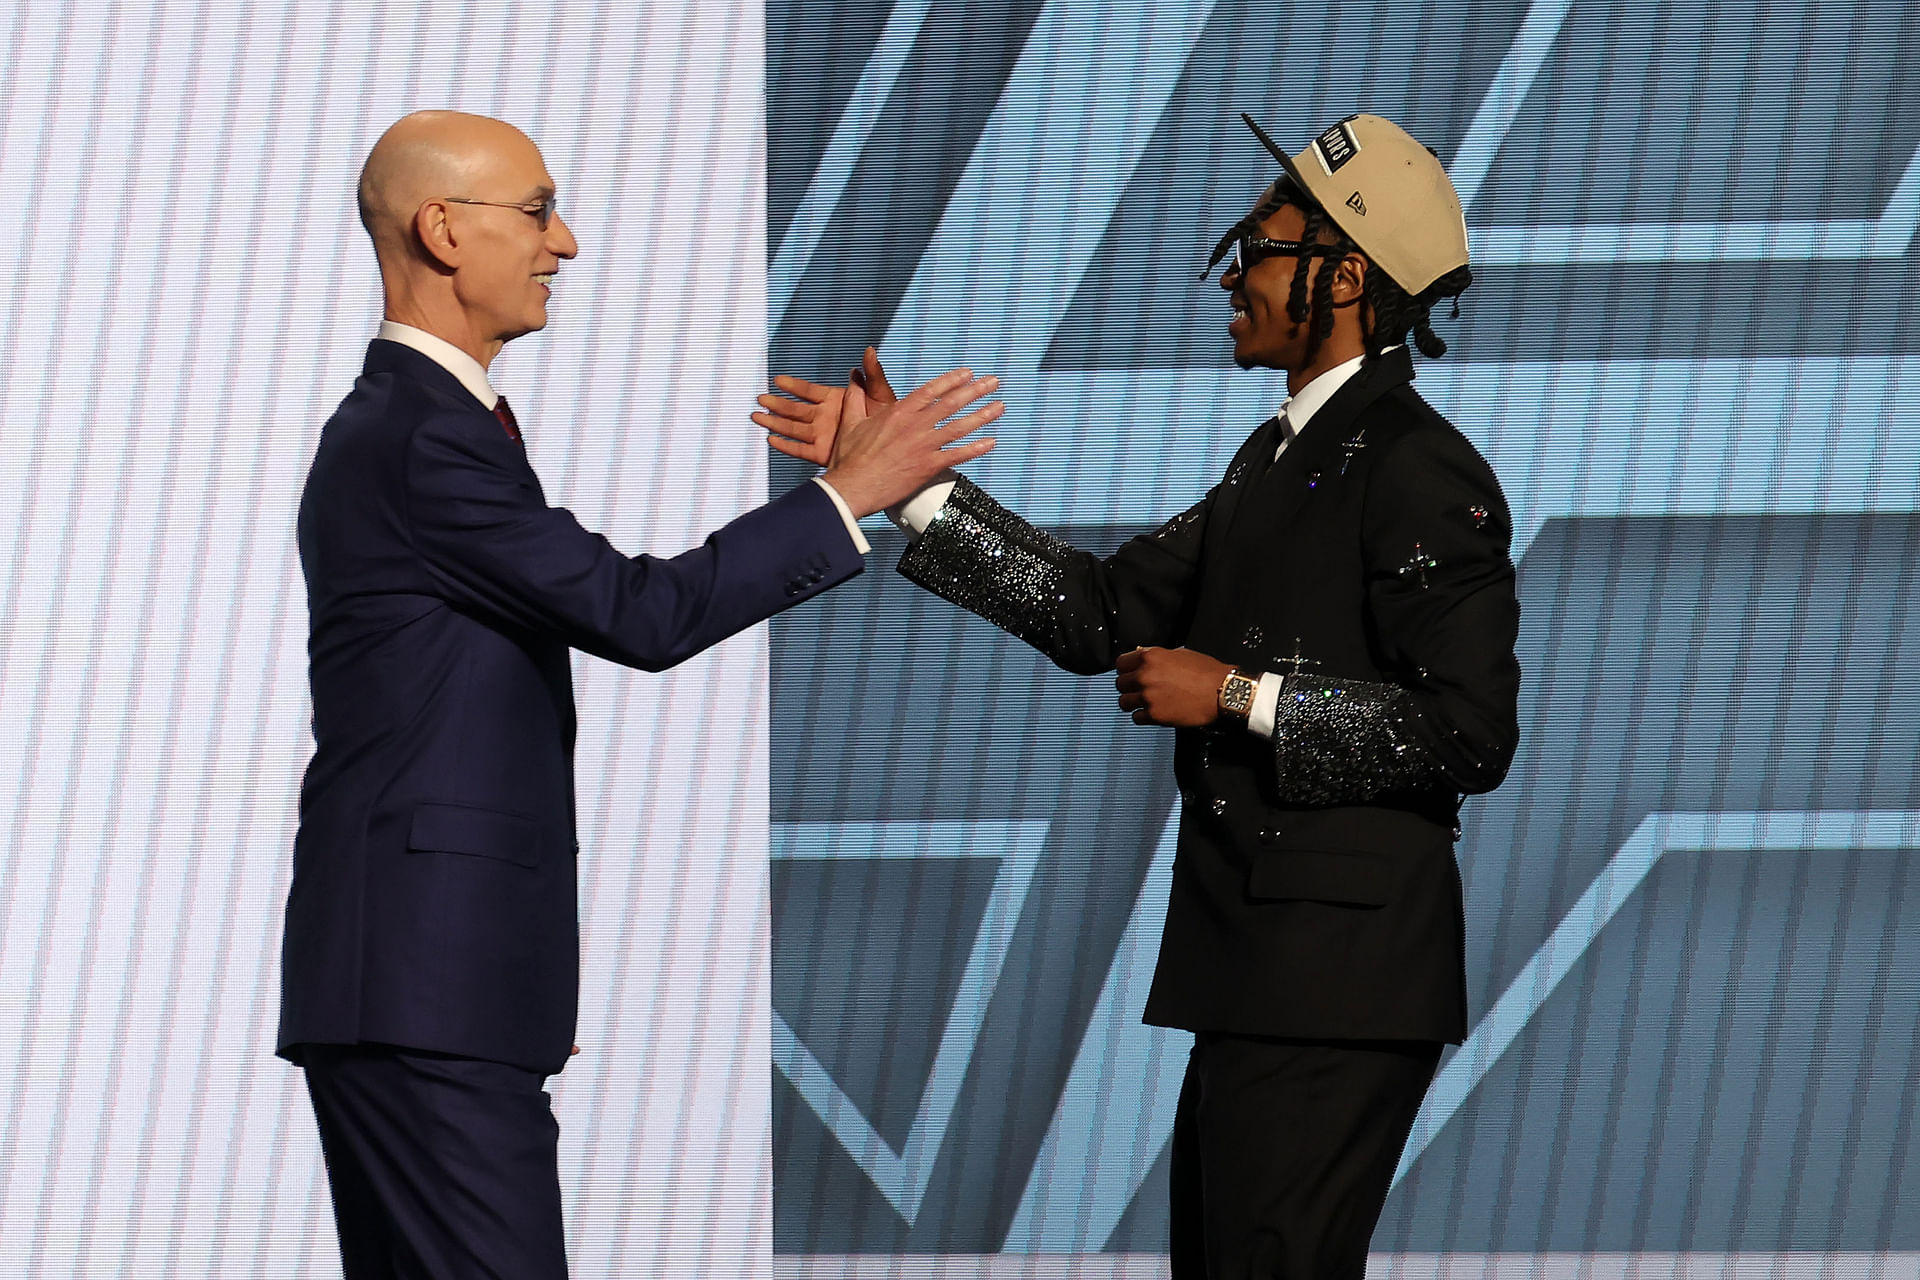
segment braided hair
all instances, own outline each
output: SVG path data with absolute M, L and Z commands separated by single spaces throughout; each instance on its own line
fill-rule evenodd
M 1306 225 L 1299 239 L 1311 248 L 1302 252 L 1302 263 L 1312 256 L 1337 262 L 1351 253 L 1368 259 L 1363 295 L 1372 319 L 1363 338 L 1369 359 L 1409 339 L 1427 358 L 1440 358 L 1449 347 L 1431 327 L 1430 309 L 1439 301 L 1453 298 L 1452 317 L 1459 318 L 1458 296 L 1472 284 L 1472 272 L 1466 264 L 1444 274 L 1417 295 L 1410 294 L 1382 270 L 1338 225 L 1323 207 L 1284 175 L 1270 187 L 1253 209 L 1218 240 L 1203 275 L 1209 275 L 1241 235 L 1259 234 L 1261 224 L 1288 203 L 1303 210 Z M 1295 272 L 1287 304 L 1288 315 L 1297 323 L 1309 323 L 1307 357 L 1310 361 L 1333 328 L 1332 284 L 1335 272 L 1329 269 L 1313 273 L 1301 268 Z M 1310 273 L 1312 297 L 1308 297 Z

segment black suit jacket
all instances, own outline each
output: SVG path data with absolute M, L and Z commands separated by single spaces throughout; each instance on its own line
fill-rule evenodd
M 1189 1029 L 1320 1038 L 1461 1040 L 1466 1033 L 1461 886 L 1451 847 L 1460 796 L 1498 785 L 1517 745 L 1517 624 L 1509 513 L 1494 474 L 1470 443 L 1411 389 L 1412 362 L 1404 347 L 1368 362 L 1320 410 L 1276 463 L 1277 423 L 1264 423 L 1238 451 L 1224 478 L 1195 506 L 1104 560 L 1068 547 L 1025 523 L 965 481 L 901 562 L 907 577 L 1013 631 L 1071 671 L 1096 674 L 1134 646 L 1184 646 L 1252 670 L 1285 674 L 1276 734 L 1270 743 L 1240 729 L 1179 731 L 1175 759 L 1183 802 L 1173 888 L 1146 1021 Z
M 300 504 L 297 541 L 308 590 L 314 755 L 303 779 L 283 947 L 280 1052 L 297 1059 L 304 1044 L 376 1042 L 556 1071 L 566 1062 L 574 1031 L 578 965 L 573 752 L 576 726 L 568 650 L 576 648 L 628 666 L 658 671 L 861 571 L 861 560 L 829 496 L 811 483 L 739 518 L 675 559 L 625 556 L 547 500 L 521 444 L 442 366 L 402 344 L 375 340 L 355 386 L 325 426 Z

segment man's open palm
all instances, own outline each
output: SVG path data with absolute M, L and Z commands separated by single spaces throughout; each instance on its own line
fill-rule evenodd
M 830 460 L 823 479 L 841 495 L 856 516 L 870 514 L 907 499 L 948 469 L 984 455 L 994 447 L 993 438 L 965 439 L 1000 416 L 1005 406 L 997 400 L 972 408 L 999 386 L 996 377 L 975 378 L 970 370 L 956 369 L 928 381 L 899 401 L 870 405 L 858 381 L 844 390 L 829 449 Z M 817 431 L 810 447 L 817 450 L 825 431 Z
M 775 450 L 824 468 L 831 462 L 835 436 L 839 426 L 846 387 L 822 384 L 788 375 L 776 375 L 773 385 L 786 395 L 762 394 L 757 402 L 763 407 L 750 418 L 768 432 L 768 445 Z M 861 366 L 850 372 L 849 385 L 860 388 L 870 405 L 895 403 L 899 398 L 889 383 L 874 346 L 866 349 Z

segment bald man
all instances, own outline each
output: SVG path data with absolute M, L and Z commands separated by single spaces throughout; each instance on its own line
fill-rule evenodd
M 318 1124 L 348 1277 L 561 1277 L 566 1274 L 554 1122 L 543 1082 L 566 1063 L 575 1028 L 578 953 L 570 649 L 657 672 L 859 573 L 867 546 L 853 520 L 908 497 L 953 463 L 982 455 L 994 442 L 965 439 L 1000 414 L 988 380 L 958 369 L 844 431 L 820 477 L 737 519 L 677 558 L 627 557 L 547 501 L 512 412 L 486 371 L 506 342 L 544 327 L 554 275 L 579 247 L 556 207 L 556 185 L 534 143 L 510 124 L 435 111 L 401 119 L 374 146 L 360 179 L 359 206 L 379 263 L 386 313 L 355 386 L 325 425 L 298 513 L 298 545 L 308 590 L 314 754 L 303 781 L 284 942 L 279 1052 L 304 1068 Z

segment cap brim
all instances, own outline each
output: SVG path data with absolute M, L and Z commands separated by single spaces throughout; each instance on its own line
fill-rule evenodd
M 1312 193 L 1304 176 L 1297 167 L 1291 157 L 1281 148 L 1270 137 L 1248 113 L 1242 113 L 1242 119 L 1262 144 L 1275 158 L 1302 193 L 1312 198 Z

